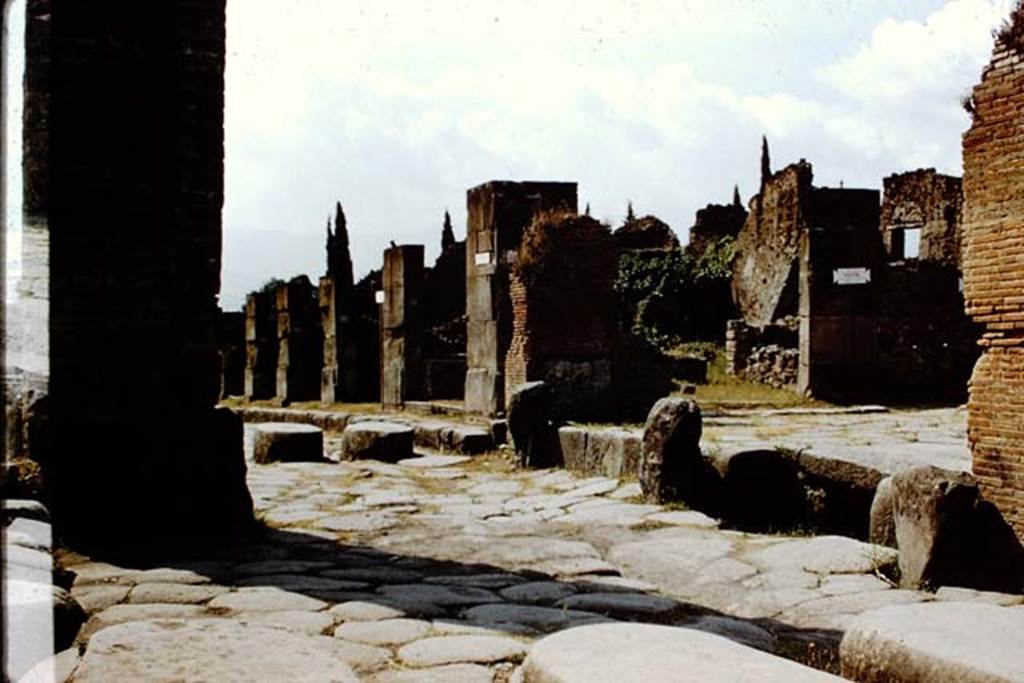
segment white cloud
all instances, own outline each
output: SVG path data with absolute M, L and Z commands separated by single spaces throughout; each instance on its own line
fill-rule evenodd
M 227 195 L 224 303 L 231 307 L 268 277 L 323 270 L 322 232 L 327 212 L 340 197 L 348 215 L 357 272 L 379 266 L 381 251 L 389 240 L 426 243 L 429 257 L 436 251 L 443 209 L 449 208 L 458 227 L 469 187 L 494 178 L 576 180 L 594 215 L 619 221 L 630 198 L 640 213 L 657 213 L 683 236 L 697 207 L 729 200 L 735 182 L 746 197 L 755 189 L 760 135 L 768 133 L 777 167 L 804 156 L 814 163 L 819 184 L 879 186 L 883 175 L 922 164 L 957 170 L 960 132 L 967 122 L 957 97 L 975 81 L 990 49 L 989 31 L 1008 0 L 865 0 L 847 5 L 806 0 L 706 0 L 603 3 L 527 0 L 512 7 L 497 0 L 407 3 L 238 0 L 229 4 Z

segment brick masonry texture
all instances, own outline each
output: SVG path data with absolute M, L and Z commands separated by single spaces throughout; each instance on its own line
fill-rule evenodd
M 996 42 L 992 59 L 973 92 L 973 124 L 963 137 L 964 193 L 963 228 L 964 292 L 968 314 L 985 327 L 981 342 L 984 354 L 975 367 L 970 386 L 968 432 L 975 472 L 985 497 L 994 503 L 1015 529 L 1019 537 L 1024 538 L 1024 129 L 1021 125 L 1021 109 L 1024 105 L 1024 8 L 1017 7 L 1009 25 Z
M 905 173 L 892 175 L 884 179 L 884 189 L 881 216 L 883 239 L 890 258 L 901 258 L 901 229 L 920 228 L 920 246 L 918 258 L 923 261 L 933 261 L 956 267 L 960 266 L 962 202 L 962 182 L 960 178 L 936 173 L 935 169 L 923 169 Z

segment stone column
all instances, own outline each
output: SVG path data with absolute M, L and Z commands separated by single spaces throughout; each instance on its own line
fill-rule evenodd
M 347 292 L 339 290 L 335 277 L 329 275 L 320 278 L 318 291 L 321 322 L 323 333 L 323 357 L 324 361 L 321 379 L 321 403 L 328 405 L 338 402 L 349 402 L 358 400 L 357 377 L 357 349 L 353 310 L 355 291 L 350 288 Z
M 465 389 L 465 407 L 472 412 L 493 416 L 504 412 L 505 394 L 504 362 L 511 342 L 513 318 L 508 288 L 508 256 L 517 250 L 524 230 L 539 212 L 555 209 L 572 212 L 577 212 L 577 187 L 575 183 L 555 183 L 492 181 L 469 190 L 467 194 L 468 219 L 466 257 L 467 370 Z
M 276 375 L 278 350 L 273 293 L 255 292 L 246 297 L 245 316 L 246 362 L 244 380 L 244 393 L 248 400 L 272 399 L 276 392 Z
M 384 407 L 400 407 L 406 400 L 419 398 L 421 391 L 421 350 L 422 326 L 420 303 L 424 279 L 424 247 L 420 245 L 403 245 L 389 248 L 384 253 L 383 284 L 383 301 L 381 311 L 381 400 Z
M 276 397 L 283 403 L 317 400 L 321 398 L 321 373 L 323 357 L 323 344 L 319 309 L 312 285 L 305 276 L 299 276 L 276 290 L 276 303 L 278 351 Z

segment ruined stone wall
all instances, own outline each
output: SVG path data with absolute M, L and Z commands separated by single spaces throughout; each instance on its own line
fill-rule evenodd
M 53 486 L 54 520 L 62 538 L 88 546 L 114 542 L 120 552 L 138 552 L 153 546 L 172 553 L 172 541 L 195 544 L 203 537 L 231 535 L 253 515 L 245 486 L 241 423 L 234 415 L 214 408 L 219 392 L 217 325 L 223 192 L 223 130 L 225 35 L 225 2 L 215 0 L 202 3 L 56 3 L 48 10 L 50 71 L 47 82 L 28 86 L 48 89 L 48 150 L 28 149 L 29 179 L 37 211 L 47 216 L 50 233 L 50 319 L 53 458 L 46 465 Z M 26 61 L 33 64 L 38 56 L 30 48 Z M 30 14 L 43 6 L 29 0 Z
M 380 305 L 376 301 L 376 293 L 382 289 L 382 271 L 376 268 L 362 278 L 355 286 L 353 314 L 356 345 L 356 355 L 359 360 L 356 366 L 356 401 L 361 402 L 375 402 L 380 400 L 380 353 L 381 349 L 380 334 Z
M 801 239 L 808 226 L 813 174 L 810 164 L 803 161 L 786 167 L 765 180 L 760 193 L 751 200 L 749 213 L 737 239 L 737 253 L 733 268 L 733 295 L 740 313 L 748 324 L 762 326 L 782 317 L 796 313 L 798 300 L 797 279 Z
M 967 313 L 984 328 L 980 343 L 984 353 L 974 369 L 969 390 L 968 437 L 973 456 L 975 474 L 986 498 L 993 502 L 1014 527 L 1020 537 L 1024 537 L 1024 401 L 1024 267 L 1020 266 L 1024 250 L 1024 131 L 1019 122 L 1024 95 L 1024 10 L 1017 8 L 1009 28 L 997 40 L 992 58 L 973 94 L 973 124 L 963 137 L 964 193 L 963 222 L 963 255 L 964 289 Z
M 793 376 L 789 376 L 791 357 L 798 356 L 799 337 L 798 333 L 799 321 L 795 315 L 764 326 L 750 326 L 742 320 L 730 320 L 727 325 L 725 350 L 726 370 L 728 374 L 775 386 L 788 386 L 796 382 L 796 366 L 792 366 Z M 787 359 L 779 361 L 780 365 L 775 373 L 775 357 Z
M 582 419 L 608 415 L 611 411 L 612 366 L 618 335 L 617 306 L 614 283 L 617 272 L 618 248 L 607 227 L 588 217 L 566 216 L 539 219 L 526 232 L 510 277 L 510 294 L 513 313 L 513 335 L 505 359 L 506 393 L 522 382 L 542 380 L 551 386 L 553 407 L 560 417 Z
M 384 300 L 381 307 L 381 402 L 386 407 L 400 407 L 406 400 L 422 399 L 421 343 L 423 333 L 421 304 L 423 292 L 424 268 L 424 247 L 420 245 L 402 245 L 386 249 L 384 253 L 383 284 Z
M 467 191 L 468 218 L 466 248 L 467 370 L 465 384 L 465 407 L 472 412 L 490 415 L 503 414 L 506 382 L 504 374 L 505 358 L 512 336 L 512 312 L 508 289 L 508 265 L 510 253 L 516 253 L 524 230 L 539 213 L 552 210 L 577 212 L 577 188 L 575 183 L 491 181 Z
M 319 400 L 321 396 L 321 386 L 323 359 L 323 339 L 317 293 L 306 276 L 300 276 L 277 288 L 275 292 L 278 351 L 278 358 L 276 378 L 276 398 L 286 404 L 291 402 Z
M 746 210 L 740 205 L 720 205 L 710 204 L 704 208 L 697 211 L 694 224 L 690 229 L 689 236 L 689 241 L 686 248 L 688 252 L 694 255 L 701 255 L 709 245 L 726 237 L 736 238 L 743 227 L 748 215 Z
M 276 393 L 276 377 L 278 361 L 278 346 L 276 312 L 276 296 L 274 291 L 249 293 L 246 299 L 245 312 L 246 320 L 245 324 L 246 358 L 244 381 L 244 395 L 249 400 L 272 399 Z
M 942 263 L 959 268 L 961 245 L 962 183 L 960 178 L 939 174 L 931 168 L 891 175 L 884 179 L 884 194 L 881 212 L 881 227 L 886 248 L 891 260 L 904 258 L 903 231 L 907 229 L 921 229 L 918 259 Z

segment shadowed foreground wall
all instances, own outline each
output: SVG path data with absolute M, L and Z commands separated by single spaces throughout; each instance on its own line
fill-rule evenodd
M 223 192 L 223 103 L 225 39 L 225 1 L 150 3 L 52 3 L 29 0 L 30 16 L 50 26 L 50 40 L 29 46 L 29 71 L 49 54 L 49 79 L 31 82 L 28 97 L 48 90 L 49 117 L 25 124 L 49 129 L 49 149 L 26 149 L 26 169 L 36 211 L 48 216 L 51 235 L 51 389 L 54 448 L 46 465 L 53 490 L 57 531 L 75 543 L 130 552 L 167 548 L 171 541 L 197 542 L 204 536 L 222 537 L 251 521 L 251 506 L 245 486 L 240 420 L 229 412 L 214 409 L 219 392 L 217 326 Z
M 967 312 L 985 328 L 980 342 L 984 353 L 975 367 L 970 385 L 968 436 L 973 455 L 973 469 L 985 496 L 995 504 L 1014 527 L 1019 537 L 1024 537 L 1024 262 L 1024 129 L 1021 125 L 1021 109 L 1024 105 L 1024 10 L 1017 8 L 1012 23 L 997 41 L 992 59 L 973 92 L 973 124 L 963 138 L 964 190 L 963 256 L 964 288 Z

